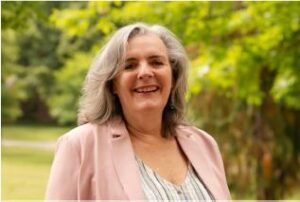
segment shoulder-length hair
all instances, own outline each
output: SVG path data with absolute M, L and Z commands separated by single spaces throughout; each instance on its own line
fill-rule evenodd
M 121 65 L 124 59 L 129 38 L 148 33 L 155 33 L 163 42 L 167 49 L 168 55 L 172 70 L 173 87 L 170 94 L 168 102 L 163 112 L 162 122 L 162 133 L 163 137 L 167 137 L 176 135 L 175 127 L 179 124 L 184 122 L 185 104 L 185 96 L 187 84 L 187 70 L 189 63 L 185 50 L 174 34 L 164 27 L 159 25 L 149 25 L 142 23 L 135 23 L 121 28 L 112 36 L 108 42 L 100 51 L 94 60 L 87 74 L 85 82 L 83 87 L 78 116 L 78 124 L 83 124 L 89 122 L 103 123 L 115 116 L 123 116 L 121 107 L 117 96 L 113 94 L 112 87 L 112 83 L 117 74 L 121 70 Z

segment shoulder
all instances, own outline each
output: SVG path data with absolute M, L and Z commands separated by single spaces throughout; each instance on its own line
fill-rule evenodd
M 221 156 L 220 150 L 218 145 L 215 139 L 208 133 L 207 132 L 196 127 L 191 125 L 181 125 L 177 128 L 179 128 L 178 135 L 182 138 L 180 138 L 182 143 L 197 147 L 199 151 L 200 153 L 200 151 L 210 157 L 210 159 L 214 159 L 218 161 L 220 160 Z
M 209 158 L 211 162 L 213 162 L 219 166 L 220 168 L 224 168 L 223 167 L 222 159 L 219 147 L 215 139 L 208 133 L 194 126 L 190 125 L 181 125 L 178 127 L 181 134 L 179 134 L 182 144 L 186 144 L 192 147 L 197 148 L 197 152 L 198 151 L 204 154 Z
M 185 136 L 190 137 L 196 141 L 200 141 L 208 144 L 209 145 L 213 146 L 217 146 L 217 144 L 214 138 L 208 133 L 207 132 L 192 125 L 186 125 L 188 124 L 183 125 L 183 124 L 178 126 L 179 132 L 180 134 Z
M 58 138 L 57 144 L 57 148 L 61 146 L 62 145 L 67 145 L 76 149 L 78 149 L 82 147 L 86 147 L 86 146 L 91 144 L 91 143 L 95 142 L 95 138 L 101 133 L 106 133 L 107 131 L 107 124 L 87 123 L 82 125 L 81 125 L 74 128 L 64 134 Z
M 100 142 L 101 144 L 105 144 L 110 137 L 111 139 L 111 135 L 115 133 L 126 134 L 126 128 L 124 124 L 124 122 L 120 117 L 116 117 L 109 120 L 104 123 L 90 122 L 76 127 L 61 136 L 58 140 L 58 144 L 61 144 L 62 142 L 66 142 L 73 145 L 77 147 L 88 147 Z
M 81 125 L 74 128 L 67 132 L 61 136 L 59 137 L 58 141 L 62 141 L 62 140 L 74 142 L 80 141 L 83 137 L 88 136 L 95 130 L 96 125 L 91 123 L 88 123 Z

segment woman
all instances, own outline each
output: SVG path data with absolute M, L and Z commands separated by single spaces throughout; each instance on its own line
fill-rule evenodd
M 156 25 L 152 26 L 141 23 L 136 23 L 122 28 L 117 31 L 102 50 L 89 70 L 84 87 L 78 118 L 80 126 L 63 135 L 59 140 L 49 180 L 46 198 L 66 200 L 70 199 L 87 200 L 91 199 L 104 200 L 201 200 L 230 199 L 230 195 L 227 185 L 222 160 L 216 143 L 212 137 L 203 131 L 184 123 L 184 101 L 186 86 L 186 73 L 188 65 L 188 61 L 185 51 L 174 35 L 164 27 Z

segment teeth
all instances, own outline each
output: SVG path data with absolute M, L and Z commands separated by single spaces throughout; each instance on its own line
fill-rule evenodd
M 142 88 L 136 89 L 136 92 L 140 93 L 144 93 L 156 91 L 158 88 L 159 87 L 144 87 L 146 88 Z

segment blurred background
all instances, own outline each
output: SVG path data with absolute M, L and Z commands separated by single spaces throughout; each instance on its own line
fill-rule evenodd
M 191 61 L 189 72 L 189 90 L 186 98 L 188 107 L 187 117 L 192 123 L 212 134 L 218 143 L 223 157 L 229 186 L 233 199 L 300 199 L 300 36 L 300 2 L 121 2 L 1 2 L 1 45 L 2 168 L 2 199 L 43 199 L 53 155 L 55 142 L 58 137 L 76 125 L 76 117 L 79 97 L 83 80 L 93 58 L 114 31 L 120 27 L 129 23 L 140 21 L 164 25 L 174 32 L 184 45 Z

